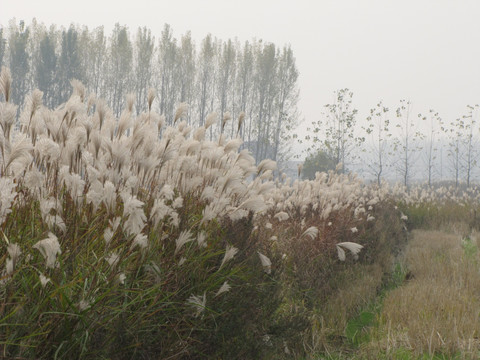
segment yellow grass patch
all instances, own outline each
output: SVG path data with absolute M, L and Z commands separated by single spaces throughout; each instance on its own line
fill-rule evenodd
M 366 351 L 370 352 L 373 348 L 384 353 L 393 355 L 400 349 L 410 350 L 413 355 L 442 353 L 449 355 L 460 354 L 466 358 L 477 358 L 480 350 L 480 321 L 479 317 L 480 307 L 480 267 L 477 253 L 468 253 L 462 245 L 461 236 L 434 231 L 416 231 L 406 251 L 405 262 L 411 274 L 410 279 L 402 286 L 390 292 L 385 299 L 380 318 L 380 324 L 373 337 L 373 342 L 368 345 Z

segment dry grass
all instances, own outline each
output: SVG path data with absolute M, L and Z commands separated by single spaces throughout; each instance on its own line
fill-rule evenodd
M 480 320 L 478 315 L 480 310 L 480 278 L 478 254 L 470 252 L 463 248 L 461 239 L 458 235 L 441 233 L 436 231 L 416 231 L 406 251 L 405 260 L 411 274 L 411 279 L 404 285 L 390 292 L 386 298 L 380 317 L 380 324 L 373 337 L 374 341 L 367 346 L 366 352 L 371 353 L 372 350 L 392 355 L 400 349 L 407 349 L 415 356 L 440 353 L 452 356 L 460 354 L 464 358 L 477 358 L 480 350 Z
M 341 284 L 329 297 L 325 299 L 311 318 L 311 327 L 305 334 L 303 342 L 307 353 L 314 354 L 321 352 L 334 352 L 345 343 L 345 330 L 350 319 L 358 314 L 375 300 L 378 290 L 382 284 L 383 269 L 378 264 L 366 265 L 358 264 L 355 268 L 345 272 Z

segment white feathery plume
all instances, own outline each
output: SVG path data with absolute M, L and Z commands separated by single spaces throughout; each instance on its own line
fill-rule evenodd
M 10 243 L 7 247 L 7 251 L 14 264 L 17 262 L 21 254 L 21 250 L 18 244 Z
M 6 140 L 10 140 L 10 133 L 12 126 L 15 122 L 15 120 L 17 112 L 17 106 L 13 104 L 9 103 L 0 103 L 0 126 L 2 129 Z
M 51 197 L 47 199 L 44 198 L 40 199 L 39 203 L 41 214 L 42 219 L 45 221 L 46 217 L 49 215 L 51 210 L 54 209 L 55 209 L 55 198 Z
M 226 153 L 233 152 L 237 152 L 239 148 L 243 141 L 239 138 L 238 138 L 230 140 L 225 146 L 224 149 L 225 154 Z
M 119 274 L 118 277 L 118 283 L 122 285 L 124 285 L 126 278 L 125 272 L 124 274 L 123 272 Z
M 194 139 L 198 141 L 203 141 L 205 137 L 206 128 L 204 127 L 200 127 L 194 131 L 193 138 Z
M 133 112 L 133 108 L 135 104 L 135 94 L 131 93 L 128 93 L 126 97 L 126 105 L 127 111 L 131 113 Z
M 79 311 L 83 311 L 90 307 L 90 302 L 87 300 L 83 299 L 78 302 L 80 303 L 77 303 L 77 307 Z
M 113 231 L 115 232 L 118 228 L 120 224 L 121 220 L 121 218 L 122 217 L 118 216 L 113 219 L 114 220 L 109 220 L 109 224 Z
M 188 104 L 186 103 L 182 103 L 177 107 L 174 119 L 174 123 L 175 123 L 187 113 L 188 109 Z
M 350 242 L 344 242 L 336 244 L 339 259 L 344 262 L 345 258 L 345 251 L 342 249 L 344 248 L 350 251 L 356 260 L 358 259 L 358 254 L 363 247 L 362 245 L 356 243 Z
M 232 209 L 227 209 L 227 211 L 231 211 L 229 210 L 233 209 L 233 211 L 229 212 L 228 215 L 232 222 L 235 222 L 247 217 L 248 217 L 249 213 L 247 210 L 240 209 L 233 207 L 229 207 Z
M 160 221 L 164 219 L 167 215 L 171 214 L 172 210 L 169 206 L 165 204 L 165 200 L 163 199 L 154 199 L 154 204 L 151 210 L 150 215 L 150 219 L 153 220 L 154 225 L 157 226 Z
M 238 250 L 238 249 L 230 245 L 227 245 L 224 257 L 219 268 L 219 271 L 223 266 L 223 265 L 232 259 L 237 254 Z
M 185 230 L 181 232 L 179 236 L 176 240 L 176 246 L 175 253 L 174 252 L 175 256 L 181 248 L 187 243 L 193 240 L 195 240 L 194 239 L 190 231 L 186 230 Z
M 183 198 L 180 196 L 178 196 L 172 203 L 172 208 L 177 209 L 182 207 L 183 205 Z
M 203 201 L 211 201 L 215 199 L 215 189 L 211 186 L 206 186 L 202 191 L 200 198 Z
M 103 195 L 103 186 L 102 184 L 99 180 L 95 180 L 91 182 L 90 187 L 88 191 L 86 196 L 87 202 L 93 205 L 93 210 L 95 213 L 102 201 Z
M 167 200 L 172 200 L 174 196 L 174 192 L 173 187 L 167 184 L 164 184 L 160 192 L 159 196 L 161 196 L 165 198 Z
M 222 128 L 221 130 L 223 134 L 223 132 L 226 124 L 230 119 L 231 121 L 231 116 L 229 112 L 225 112 L 223 117 L 222 124 Z
M 134 247 L 139 246 L 141 250 L 143 250 L 147 248 L 148 244 L 148 240 L 147 235 L 140 233 L 138 234 L 137 234 L 133 240 L 131 247 L 131 249 L 136 248 Z
M 228 292 L 231 288 L 231 287 L 226 280 L 219 289 L 215 295 L 215 297 L 216 297 L 223 293 Z
M 5 177 L 0 177 L 0 226 L 5 221 L 8 214 L 12 212 L 11 207 L 15 198 L 18 195 L 15 189 L 16 185 L 13 178 Z
M 23 134 L 19 136 L 19 137 L 12 146 L 7 158 L 4 154 L 4 172 L 6 172 L 9 167 L 13 162 L 17 161 L 21 162 L 22 166 L 25 167 L 30 164 L 31 158 L 30 152 L 33 148 L 30 140 Z
M 251 211 L 255 213 L 260 212 L 267 208 L 265 202 L 261 196 L 252 196 L 239 205 L 239 209 L 240 208 Z
M 257 174 L 259 175 L 269 170 L 273 171 L 274 170 L 277 168 L 277 165 L 275 161 L 268 159 L 263 159 L 257 167 Z
M 118 262 L 120 260 L 120 256 L 117 253 L 113 252 L 109 254 L 109 256 L 104 259 L 109 263 L 110 266 L 115 267 L 115 266 Z
M 47 214 L 45 220 L 45 222 L 50 230 L 54 230 L 56 228 L 62 232 L 63 233 L 67 232 L 66 231 L 66 225 L 60 215 L 55 215 Z
M 202 213 L 202 217 L 201 224 L 204 224 L 213 219 L 217 216 L 217 213 L 214 204 L 209 204 L 203 209 Z
M 0 93 L 4 95 L 6 103 L 10 101 L 12 79 L 10 71 L 7 67 L 3 66 L 2 67 L 0 74 Z
M 36 142 L 34 150 L 39 157 L 44 159 L 48 162 L 53 162 L 57 161 L 60 157 L 60 148 L 58 144 L 49 138 L 42 137 Z
M 269 169 L 265 171 L 259 175 L 259 179 L 263 181 L 270 180 L 274 179 L 273 178 L 273 171 Z
M 198 245 L 200 248 L 204 248 L 207 247 L 206 236 L 205 232 L 201 231 L 197 236 L 197 241 Z
M 240 131 L 241 128 L 245 118 L 245 114 L 242 110 L 242 112 L 240 112 L 238 120 L 238 125 L 236 135 L 237 136 L 239 135 Z
M 156 94 L 156 90 L 153 88 L 149 88 L 148 91 L 147 96 L 147 100 L 149 111 L 151 111 L 153 102 L 155 98 Z
M 218 115 L 216 112 L 213 112 L 208 115 L 205 121 L 205 129 L 207 129 L 212 125 L 216 123 Z
M 136 196 L 127 195 L 123 196 L 124 208 L 123 216 L 128 219 L 124 222 L 123 227 L 129 235 L 138 235 L 145 226 L 146 218 L 143 208 L 144 203 L 136 198 Z
M 258 254 L 261 261 L 262 266 L 264 267 L 264 271 L 268 274 L 272 273 L 271 272 L 271 265 L 272 265 L 271 261 L 268 257 L 257 251 Z
M 82 82 L 76 79 L 72 79 L 70 82 L 71 85 L 73 89 L 73 95 L 75 95 L 79 97 L 82 102 L 85 100 L 86 93 L 86 89 Z
M 125 132 L 131 125 L 132 118 L 131 117 L 131 112 L 129 111 L 123 111 L 118 122 L 117 134 L 117 138 L 119 138 L 123 136 Z
M 14 267 L 14 261 L 12 259 L 8 258 L 6 260 L 6 273 L 7 275 L 11 275 L 13 273 Z
M 315 239 L 318 235 L 318 228 L 314 226 L 312 226 L 305 230 L 301 236 L 301 238 L 309 236 L 312 240 Z
M 113 183 L 107 180 L 104 185 L 103 188 L 103 192 L 102 201 L 105 205 L 109 213 L 113 213 L 115 209 L 116 205 L 116 201 L 117 196 L 115 187 Z
M 160 132 L 164 125 L 166 121 L 165 117 L 166 116 L 162 115 L 158 117 L 157 128 L 158 132 Z
M 279 222 L 284 221 L 289 219 L 289 217 L 288 213 L 281 211 L 274 215 L 274 219 L 275 217 Z
M 39 241 L 32 247 L 37 249 L 42 255 L 46 260 L 46 266 L 49 268 L 54 268 L 55 266 L 56 256 L 61 253 L 60 245 L 57 238 L 53 233 L 49 233 L 47 238 Z
M 39 279 L 43 289 L 44 287 L 45 289 L 45 285 L 46 286 L 48 282 L 51 282 L 51 279 L 46 277 L 44 274 L 40 273 L 39 275 Z
M 298 178 L 300 178 L 303 168 L 303 164 L 301 163 L 297 165 L 297 174 Z
M 188 304 L 194 307 L 195 311 L 194 317 L 198 317 L 205 309 L 206 305 L 206 292 L 204 292 L 203 296 L 199 296 L 191 295 L 187 300 L 187 304 Z

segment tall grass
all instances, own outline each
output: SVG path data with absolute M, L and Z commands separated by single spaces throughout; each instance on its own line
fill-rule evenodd
M 148 91 L 148 110 L 136 117 L 134 96 L 127 96 L 127 106 L 117 119 L 110 109 L 75 80 L 71 99 L 56 109 L 45 108 L 40 91 L 36 90 L 28 98 L 17 115 L 18 106 L 10 102 L 11 77 L 4 67 L 0 76 L 0 198 L 0 349 L 2 357 L 45 358 L 277 358 L 303 355 L 307 352 L 326 348 L 342 335 L 348 319 L 374 296 L 386 272 L 390 271 L 395 254 L 405 241 L 404 216 L 393 204 L 406 194 L 405 189 L 367 186 L 353 174 L 317 174 L 316 180 L 300 181 L 274 175 L 276 163 L 268 159 L 256 164 L 247 150 L 240 150 L 241 141 L 220 136 L 216 141 L 206 141 L 205 134 L 217 119 L 215 113 L 208 116 L 205 126 L 193 129 L 182 119 L 188 110 L 185 104 L 180 105 L 172 126 L 164 127 L 164 117 L 154 111 L 155 92 Z

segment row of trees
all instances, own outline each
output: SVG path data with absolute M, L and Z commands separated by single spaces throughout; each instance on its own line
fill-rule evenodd
M 121 113 L 127 94 L 132 93 L 136 94 L 136 109 L 139 113 L 147 108 L 147 92 L 150 87 L 156 88 L 158 97 L 157 110 L 165 116 L 168 124 L 173 121 L 175 110 L 180 103 L 190 104 L 187 120 L 191 125 L 203 125 L 208 115 L 213 112 L 217 112 L 220 122 L 209 131 L 212 138 L 224 131 L 233 136 L 238 130 L 237 122 L 232 121 L 222 124 L 230 119 L 244 118 L 239 134 L 258 161 L 265 158 L 280 160 L 287 151 L 292 129 L 298 121 L 297 101 L 299 92 L 297 86 L 298 72 L 291 46 L 278 47 L 274 44 L 256 40 L 241 44 L 236 40 L 221 40 L 208 35 L 197 45 L 189 32 L 176 39 L 169 25 L 165 25 L 158 40 L 148 28 L 139 28 L 133 37 L 127 27 L 116 24 L 111 34 L 107 37 L 103 27 L 92 29 L 71 25 L 68 29 L 52 26 L 48 28 L 34 20 L 28 25 L 11 20 L 7 28 L 0 28 L 0 64 L 10 67 L 13 79 L 12 100 L 16 103 L 22 103 L 27 93 L 36 88 L 43 91 L 45 105 L 55 107 L 67 100 L 71 92 L 70 80 L 78 79 L 91 91 L 106 100 L 117 116 Z
M 453 180 L 457 187 L 462 181 L 469 187 L 475 176 L 479 174 L 478 159 L 480 152 L 480 105 L 468 106 L 464 115 L 448 124 L 444 122 L 437 111 L 431 110 L 426 114 L 412 115 L 412 107 L 409 101 L 401 100 L 393 112 L 381 101 L 371 109 L 367 118 L 362 122 L 363 126 L 357 125 L 357 110 L 352 106 L 353 92 L 347 89 L 342 89 L 335 92 L 335 101 L 325 106 L 325 112 L 320 120 L 314 122 L 307 139 L 313 145 L 308 149 L 309 155 L 306 160 L 303 173 L 304 177 L 312 178 L 316 170 L 336 169 L 343 172 L 349 167 L 362 172 L 380 184 L 383 178 L 400 178 L 404 185 L 408 186 L 411 180 L 427 180 L 428 185 L 440 180 Z

